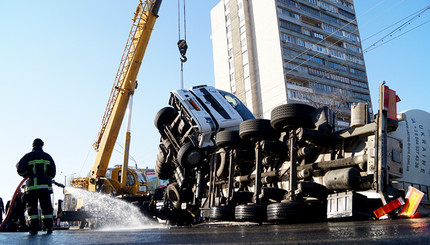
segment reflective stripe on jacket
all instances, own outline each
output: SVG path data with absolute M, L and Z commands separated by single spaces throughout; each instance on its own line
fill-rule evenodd
M 28 177 L 27 184 L 27 191 L 37 190 L 42 189 L 47 189 L 52 191 L 52 180 L 55 176 L 56 172 L 55 164 L 52 158 L 49 154 L 44 152 L 41 148 L 34 148 L 32 152 L 28 153 L 18 162 L 17 166 L 17 170 L 18 174 L 24 177 Z

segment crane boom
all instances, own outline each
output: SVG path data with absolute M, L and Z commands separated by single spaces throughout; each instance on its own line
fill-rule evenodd
M 90 173 L 92 179 L 100 177 L 104 177 L 117 139 L 130 97 L 138 85 L 136 80 L 145 51 L 156 20 L 158 16 L 158 11 L 162 0 L 148 0 L 140 1 L 133 19 L 133 24 L 124 51 L 111 93 L 108 102 L 102 121 L 102 125 L 98 134 L 97 139 L 93 146 L 97 152 L 96 160 Z M 95 183 L 91 183 L 93 187 Z

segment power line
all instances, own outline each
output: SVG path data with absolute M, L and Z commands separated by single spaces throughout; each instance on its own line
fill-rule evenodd
M 406 19 L 424 10 L 427 10 L 430 6 L 430 5 L 426 7 L 423 7 L 425 8 L 419 10 L 408 16 L 389 26 L 381 30 L 362 40 L 362 42 L 363 42 L 377 35 L 390 28 Z
M 388 37 L 392 37 L 395 33 L 400 32 L 402 29 L 408 25 L 409 25 L 415 20 L 418 18 L 425 12 L 429 9 L 430 9 L 430 5 L 429 5 L 421 11 L 413 16 L 413 17 L 409 19 L 398 27 L 371 45 L 362 52 L 365 53 L 376 48 L 382 46 L 382 45 L 375 46 L 379 43 L 382 42 L 384 42 L 384 39 Z M 393 40 L 397 37 L 394 38 L 389 40 L 389 41 Z M 418 26 L 422 26 L 424 24 L 422 24 Z M 398 37 L 399 37 L 403 35 L 403 34 L 399 36 Z M 411 30 L 415 29 L 417 28 L 414 28 Z
M 388 41 L 385 42 L 377 46 L 375 46 L 371 48 L 370 47 L 363 52 L 365 53 L 371 51 L 375 49 L 388 43 L 393 40 L 398 38 L 406 34 L 411 31 L 416 29 L 421 26 L 430 22 L 430 20 L 429 20 L 405 32 L 400 35 L 388 40 Z

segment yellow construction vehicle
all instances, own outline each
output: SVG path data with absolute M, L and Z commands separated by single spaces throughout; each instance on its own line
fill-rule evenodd
M 73 179 L 71 183 L 73 187 L 84 189 L 90 191 L 97 191 L 117 196 L 127 197 L 148 196 L 149 192 L 148 183 L 143 171 L 139 169 L 128 168 L 128 163 L 130 139 L 130 121 L 131 115 L 132 97 L 137 86 L 136 80 L 143 57 L 155 23 L 161 2 L 161 0 L 140 0 L 134 16 L 132 26 L 108 102 L 97 139 L 93 146 L 97 153 L 96 159 L 88 177 Z M 112 169 L 108 169 L 109 162 L 126 112 L 128 113 L 128 125 L 127 125 L 124 155 L 124 160 L 123 164 Z

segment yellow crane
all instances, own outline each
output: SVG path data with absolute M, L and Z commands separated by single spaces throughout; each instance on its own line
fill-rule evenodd
M 128 168 L 128 153 L 130 142 L 130 121 L 127 126 L 124 160 L 122 167 L 116 167 L 109 171 L 109 176 L 106 176 L 110 159 L 125 115 L 128 107 L 129 113 L 129 121 L 131 116 L 131 111 L 132 97 L 137 86 L 136 79 L 156 20 L 158 16 L 158 11 L 162 0 L 140 0 L 133 19 L 133 23 L 131 29 L 115 79 L 109 98 L 100 129 L 96 140 L 93 146 L 97 153 L 95 161 L 90 173 L 90 177 L 82 178 L 76 178 L 71 182 L 72 186 L 92 191 L 100 191 L 116 195 L 147 195 L 149 191 L 147 182 L 142 180 L 141 175 L 145 173 L 139 170 Z M 126 181 L 128 176 L 134 181 Z

